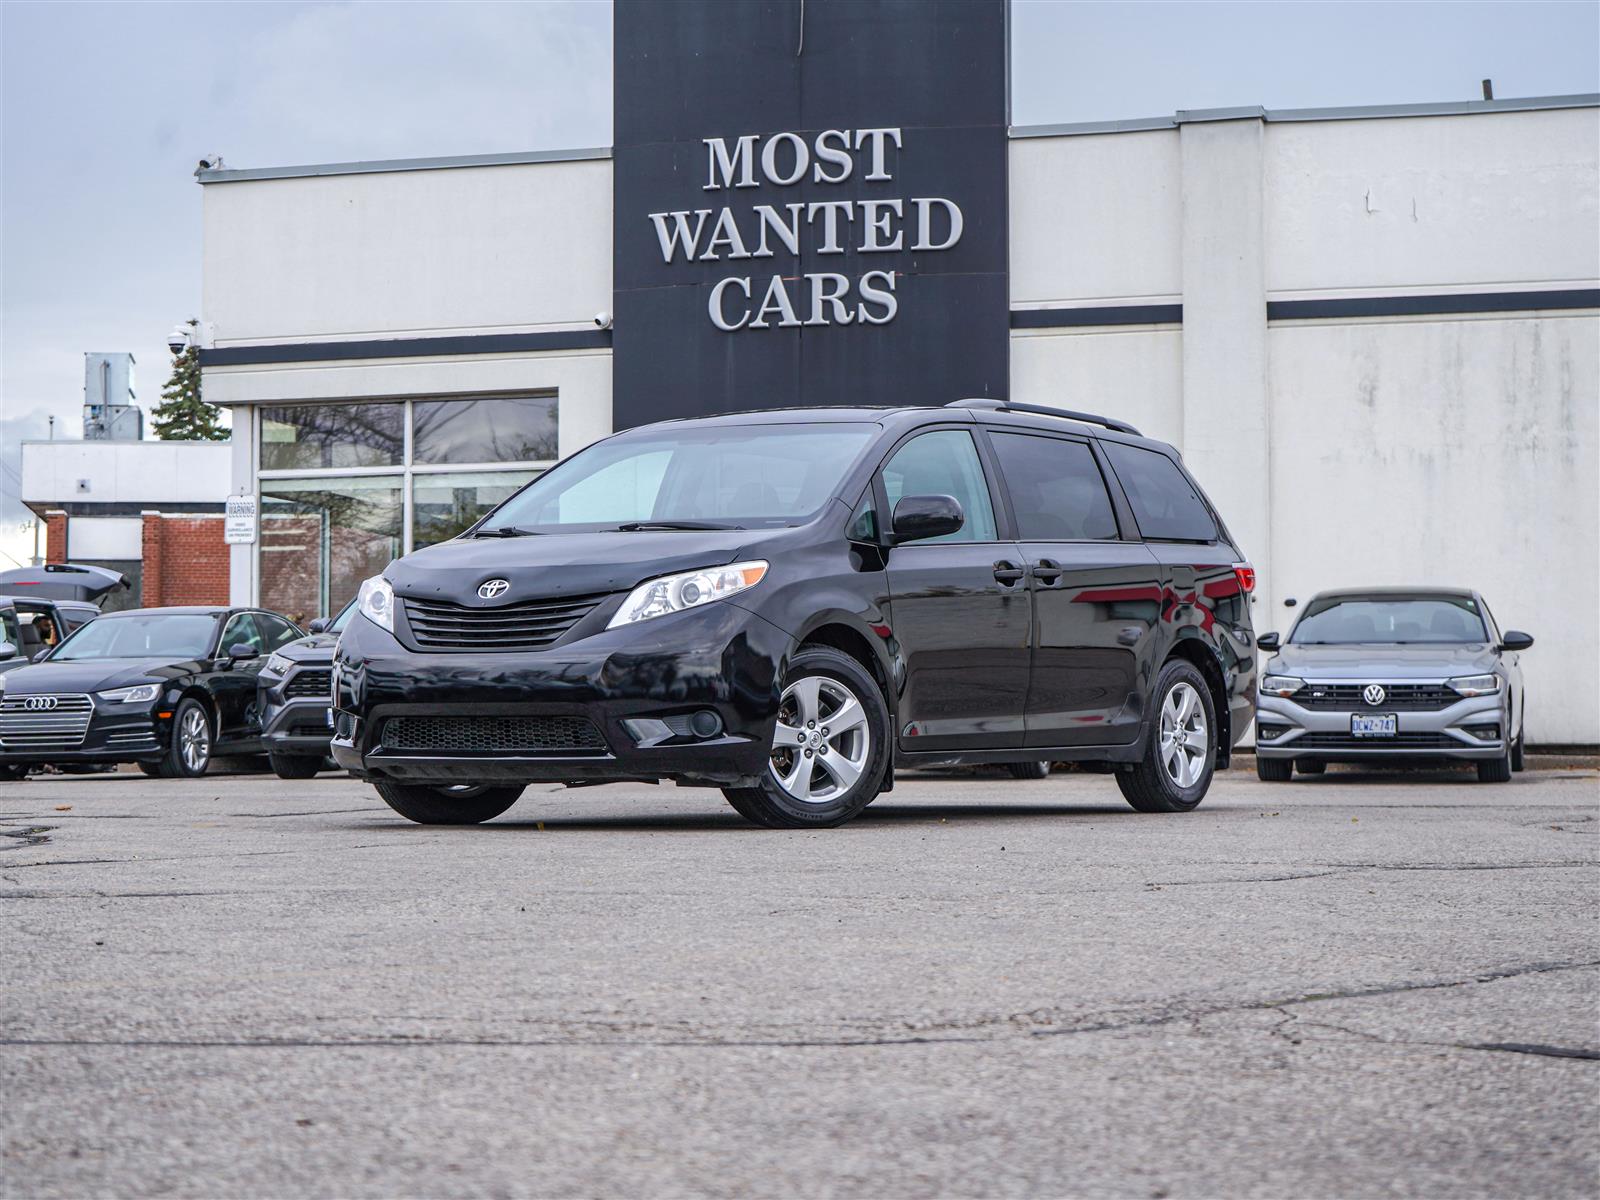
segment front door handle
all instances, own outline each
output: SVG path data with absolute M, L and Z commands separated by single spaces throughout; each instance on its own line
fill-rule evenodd
M 1024 577 L 1024 570 L 1007 560 L 1001 560 L 993 564 L 993 575 L 996 581 L 1007 587 L 1015 585 Z
M 1058 582 L 1064 570 L 1052 560 L 1045 558 L 1032 565 L 1031 569 L 1034 576 L 1041 584 L 1048 586 Z

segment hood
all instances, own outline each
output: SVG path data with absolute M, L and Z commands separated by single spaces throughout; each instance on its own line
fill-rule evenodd
M 325 632 L 309 635 L 279 647 L 274 653 L 295 662 L 331 662 L 339 638 L 338 634 Z
M 495 603 L 506 604 L 528 599 L 625 591 L 652 577 L 735 562 L 753 541 L 788 530 L 716 530 L 712 531 L 650 531 L 528 535 L 519 537 L 467 539 L 436 544 L 393 562 L 384 573 L 400 596 L 443 599 L 473 606 L 485 604 L 476 591 L 485 580 L 503 578 L 512 585 Z
M 150 682 L 163 682 L 203 670 L 205 665 L 196 661 L 175 662 L 159 659 L 101 659 L 81 662 L 44 662 L 8 672 L 4 675 L 4 691 L 5 695 L 52 693 L 87 693 Z
M 1363 680 L 1441 679 L 1454 676 L 1488 672 L 1496 666 L 1499 656 L 1490 644 L 1445 644 L 1399 645 L 1370 644 L 1348 645 L 1287 645 L 1267 665 L 1266 672 L 1322 680 Z

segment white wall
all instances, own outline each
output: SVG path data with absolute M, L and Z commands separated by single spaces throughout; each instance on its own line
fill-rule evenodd
M 1181 445 L 1183 430 L 1183 335 L 1178 325 L 1143 327 L 1111 327 L 1014 331 L 1011 341 L 1010 397 L 1017 401 L 1093 412 L 1125 419 L 1149 436 Z
M 608 160 L 592 160 L 212 183 L 204 187 L 204 312 L 217 346 L 289 340 L 505 332 L 588 326 L 595 312 L 611 308 L 611 168 Z
M 225 442 L 131 442 L 60 440 L 22 443 L 22 498 L 29 503 L 57 505 L 67 502 L 122 503 L 165 506 L 192 502 L 221 503 L 229 492 L 231 447 Z M 88 479 L 89 490 L 78 491 L 78 480 Z

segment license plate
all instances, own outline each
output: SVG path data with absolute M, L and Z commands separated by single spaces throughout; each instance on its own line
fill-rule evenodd
M 1392 737 L 1397 734 L 1397 716 L 1393 714 L 1381 715 L 1351 715 L 1351 733 L 1354 738 L 1375 738 Z
M 326 710 L 326 717 L 328 728 L 335 728 L 335 710 L 331 707 Z

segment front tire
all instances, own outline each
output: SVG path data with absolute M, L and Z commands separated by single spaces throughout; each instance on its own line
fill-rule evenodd
M 322 769 L 323 760 L 319 757 L 313 756 L 269 754 L 269 763 L 274 774 L 281 779 L 290 780 L 303 780 L 312 778 Z
M 1511 780 L 1513 769 L 1512 751 L 1509 747 L 1500 758 L 1477 761 L 1477 778 L 1480 783 L 1505 783 Z
M 1210 690 L 1199 669 L 1184 659 L 1171 659 L 1163 667 L 1152 690 L 1155 719 L 1144 754 L 1131 770 L 1119 771 L 1116 778 L 1125 799 L 1136 811 L 1170 813 L 1191 811 L 1204 799 L 1214 772 L 1216 757 L 1215 733 L 1218 728 Z
M 1511 754 L 1511 769 L 1515 772 L 1522 772 L 1525 768 L 1525 729 L 1519 728 L 1518 736 L 1512 747 Z
M 1036 780 L 1043 779 L 1049 776 L 1052 764 L 1048 761 L 1016 763 L 1005 764 L 1007 771 L 1014 778 L 1020 780 Z
M 210 716 L 205 706 L 198 699 L 188 698 L 181 702 L 175 714 L 169 749 L 159 762 L 158 773 L 162 778 L 198 778 L 204 776 L 210 766 L 214 739 Z
M 30 768 L 28 764 L 0 764 L 0 781 L 21 781 L 26 777 Z
M 482 823 L 497 817 L 515 804 L 524 789 L 521 785 L 440 787 L 385 782 L 373 783 L 380 797 L 396 812 L 415 823 L 430 825 L 470 825 Z
M 731 806 L 747 819 L 770 828 L 814 828 L 836 826 L 855 817 L 879 794 L 888 767 L 890 722 L 887 704 L 875 679 L 859 662 L 836 649 L 818 646 L 803 648 L 789 660 L 768 767 L 757 787 L 722 789 Z

